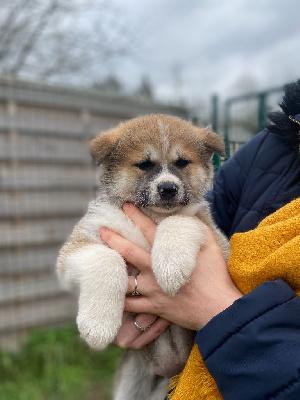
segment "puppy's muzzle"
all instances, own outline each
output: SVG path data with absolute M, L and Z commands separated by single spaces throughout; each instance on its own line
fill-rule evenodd
M 162 201 L 171 201 L 175 199 L 178 193 L 178 187 L 175 183 L 171 182 L 165 182 L 157 186 L 158 193 Z

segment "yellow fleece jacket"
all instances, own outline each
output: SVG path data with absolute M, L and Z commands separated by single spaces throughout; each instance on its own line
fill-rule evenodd
M 278 279 L 282 279 L 300 296 L 300 198 L 298 198 L 265 219 L 254 230 L 244 233 L 236 233 L 231 240 L 231 251 L 228 263 L 229 271 L 234 282 L 240 291 L 245 294 L 251 291 L 263 282 Z M 221 395 L 214 380 L 208 372 L 195 343 L 183 372 L 172 380 L 169 389 L 173 389 L 169 396 L 173 400 L 199 400 L 222 400 Z

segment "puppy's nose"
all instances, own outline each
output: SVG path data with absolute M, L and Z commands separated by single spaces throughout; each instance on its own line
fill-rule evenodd
M 171 182 L 164 182 L 158 186 L 158 192 L 162 200 L 170 200 L 174 198 L 177 195 L 178 191 L 178 186 L 175 184 Z

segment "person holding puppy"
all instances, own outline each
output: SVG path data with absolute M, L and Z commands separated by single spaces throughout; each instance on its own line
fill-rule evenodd
M 193 350 L 182 376 L 175 383 L 176 389 L 169 394 L 175 399 L 182 398 L 240 399 L 241 395 L 246 399 L 300 399 L 300 300 L 297 296 L 299 282 L 297 272 L 300 262 L 299 223 L 300 207 L 299 200 L 300 188 L 299 146 L 300 116 L 300 80 L 287 86 L 281 107 L 283 111 L 271 114 L 272 124 L 243 147 L 220 170 L 215 181 L 214 188 L 208 195 L 217 224 L 229 237 L 238 232 L 232 239 L 232 251 L 229 262 L 230 273 L 210 230 L 206 245 L 198 255 L 196 267 L 189 282 L 174 296 L 167 296 L 158 286 L 152 272 L 150 254 L 140 249 L 111 231 L 101 230 L 101 239 L 141 271 L 136 283 L 133 277 L 128 278 L 128 296 L 126 300 L 126 311 L 137 313 L 138 326 L 151 327 L 142 333 L 134 326 L 130 317 L 125 321 L 116 338 L 116 343 L 122 347 L 140 348 L 158 336 L 172 322 L 197 332 L 196 341 L 203 359 Z M 151 220 L 131 205 L 124 205 L 124 211 L 142 231 L 150 244 L 154 239 L 156 226 Z M 130 296 L 135 289 L 141 296 Z M 201 372 L 204 382 L 197 374 L 197 367 Z M 208 390 L 199 396 L 203 386 Z M 186 397 L 181 396 L 182 390 Z

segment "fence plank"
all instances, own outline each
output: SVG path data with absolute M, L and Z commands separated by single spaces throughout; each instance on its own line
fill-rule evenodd
M 30 246 L 58 244 L 64 242 L 73 229 L 73 227 L 78 220 L 78 218 L 67 218 L 69 219 L 62 218 L 56 219 L 44 219 L 28 221 L 28 220 L 14 222 L 10 221 L 0 223 L 0 248 Z
M 50 134 L 56 132 L 60 132 L 67 136 L 73 136 L 82 137 L 85 135 L 84 124 L 80 112 L 70 111 L 64 111 L 57 109 L 37 108 L 39 107 L 34 108 L 22 105 L 16 105 L 16 109 L 12 116 L 7 108 L 3 108 L 3 111 L 1 125 L 2 129 L 21 131 L 25 130 L 43 134 L 44 131 Z
M 139 115 L 161 113 L 177 115 L 183 118 L 188 118 L 188 110 L 180 106 L 175 106 L 157 103 L 150 101 L 142 101 L 129 97 L 114 95 L 104 94 L 99 91 L 72 89 L 57 87 L 46 85 L 0 79 L 0 101 L 5 101 L 9 100 L 35 108 L 39 108 L 43 107 L 49 109 L 68 110 L 72 111 L 77 110 L 81 112 L 85 110 L 89 110 L 93 113 L 97 113 L 107 117 L 119 118 L 125 119 L 132 118 Z
M 13 250 L 2 250 L 0 253 L 0 276 L 9 276 L 13 277 L 16 275 L 32 274 L 37 273 L 42 273 L 50 270 L 54 271 L 59 249 L 60 249 L 61 245 L 54 245 L 47 248 L 20 248 Z
M 47 297 L 53 297 L 63 292 L 64 292 L 60 286 L 56 277 L 54 273 L 45 276 L 19 280 L 11 280 L 5 279 L 0 282 L 0 305 L 16 302 L 18 303 L 23 302 L 29 301 L 33 299 L 36 300 Z
M 0 135 L 0 160 L 36 161 L 49 162 L 57 162 L 81 164 L 91 164 L 91 158 L 89 152 L 88 145 L 79 140 L 58 140 L 54 138 L 38 137 L 14 134 L 15 135 Z
M 56 109 L 48 109 L 27 107 L 22 105 L 18 105 L 15 115 L 12 117 L 5 106 L 0 103 L 1 127 L 2 130 L 8 132 L 12 130 L 22 133 L 30 133 L 38 136 L 76 138 L 84 138 L 88 139 L 116 126 L 125 119 L 124 118 L 110 117 L 95 113 L 91 114 L 80 111 L 73 112 L 69 110 L 65 111 Z
M 14 193 L 10 192 L 6 193 L 0 193 L 0 218 L 6 218 L 35 217 L 63 216 L 74 215 L 79 217 L 83 215 L 87 208 L 88 202 L 93 198 L 93 193 L 91 190 L 84 192 L 74 191 L 70 192 L 66 191 L 54 192 L 45 191 L 41 192 L 22 192 Z
M 84 190 L 93 188 L 96 182 L 95 175 L 95 169 L 91 166 L 79 166 L 73 165 L 69 169 L 64 166 L 51 165 L 47 164 L 15 165 L 3 163 L 0 166 L 0 190 L 19 190 L 30 189 L 34 190 L 57 189 L 71 189 L 75 188 Z
M 77 307 L 76 300 L 68 296 L 60 297 L 48 299 L 49 298 L 41 299 L 37 302 L 32 302 L 26 305 L 22 304 L 18 306 L 5 307 L 1 310 L 0 317 L 0 335 L 16 331 L 45 325 L 54 324 L 60 321 L 73 320 L 76 315 Z

